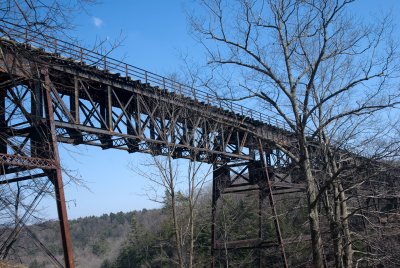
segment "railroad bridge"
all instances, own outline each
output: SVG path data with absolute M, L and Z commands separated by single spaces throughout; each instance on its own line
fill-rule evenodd
M 302 191 L 305 187 L 298 179 L 284 175 L 285 170 L 292 168 L 290 159 L 278 148 L 285 147 L 296 151 L 290 129 L 282 122 L 257 111 L 233 103 L 220 100 L 210 93 L 203 92 L 122 62 L 68 43 L 15 27 L 3 30 L 3 37 L 0 41 L 0 170 L 3 179 L 0 184 L 10 183 L 47 176 L 54 186 L 64 251 L 65 267 L 74 267 L 73 252 L 69 232 L 61 169 L 57 143 L 84 144 L 103 148 L 124 150 L 130 153 L 138 152 L 182 158 L 213 164 L 212 228 L 211 237 L 213 260 L 216 252 L 222 248 L 216 230 L 217 203 L 222 194 L 258 190 L 260 212 L 265 198 L 270 206 L 276 235 L 267 241 L 261 232 L 262 222 L 260 213 L 258 238 L 232 241 L 224 245 L 230 249 L 275 247 L 279 254 L 281 264 L 286 267 L 285 240 L 282 236 L 275 206 L 274 195 Z

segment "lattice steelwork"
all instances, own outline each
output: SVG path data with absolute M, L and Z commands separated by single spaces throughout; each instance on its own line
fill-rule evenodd
M 36 170 L 49 177 L 55 186 L 62 234 L 66 267 L 74 267 L 71 241 L 69 237 L 68 226 L 58 153 L 56 142 L 97 146 L 106 149 L 116 149 L 160 155 L 166 155 L 173 150 L 174 156 L 214 164 L 212 253 L 218 251 L 220 242 L 215 234 L 218 199 L 222 194 L 257 190 L 260 202 L 259 209 L 262 210 L 262 200 L 269 200 L 276 233 L 275 238 L 265 243 L 261 230 L 255 239 L 246 241 L 229 241 L 235 249 L 244 244 L 251 248 L 259 249 L 273 243 L 280 255 L 283 266 L 287 266 L 283 240 L 275 207 L 273 191 L 279 194 L 300 191 L 305 187 L 294 178 L 287 175 L 292 168 L 290 159 L 275 147 L 274 143 L 289 147 L 292 139 L 289 130 L 279 121 L 237 105 L 222 103 L 213 97 L 167 79 L 129 65 L 60 41 L 54 42 L 36 34 L 27 45 L 6 39 L 0 39 L 0 62 L 0 159 L 1 173 L 5 176 L 28 170 Z M 20 33 L 17 28 L 12 28 L 13 34 L 18 37 L 18 33 L 26 37 L 27 33 Z M 31 46 L 42 46 L 53 54 Z M 12 182 L 6 179 L 0 183 Z M 26 180 L 26 176 L 19 179 Z M 263 262 L 259 260 L 260 267 Z

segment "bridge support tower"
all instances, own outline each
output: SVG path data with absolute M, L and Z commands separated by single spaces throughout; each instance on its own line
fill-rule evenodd
M 213 172 L 212 199 L 211 247 L 211 267 L 219 267 L 223 262 L 225 267 L 229 262 L 229 254 L 231 251 L 240 252 L 250 257 L 253 266 L 262 267 L 288 267 L 284 244 L 275 203 L 272 183 L 270 178 L 273 174 L 269 170 L 269 154 L 265 152 L 261 141 L 258 141 L 258 149 L 255 153 L 255 160 L 246 162 L 236 163 L 215 164 Z M 233 195 L 237 198 L 232 198 L 227 202 L 232 202 L 235 208 L 241 207 L 244 211 L 235 211 L 232 213 L 243 213 L 247 215 L 234 215 L 241 221 L 246 221 L 246 223 L 236 222 L 240 226 L 249 230 L 240 230 L 241 233 L 248 233 L 245 237 L 241 237 L 236 234 L 230 234 L 231 228 L 226 226 L 228 220 L 226 215 L 233 212 L 223 206 L 225 195 Z M 273 227 L 272 233 L 266 234 L 265 227 L 265 218 L 268 217 Z M 275 255 L 271 256 L 266 256 L 263 250 L 274 248 Z M 269 215 L 265 215 L 264 211 L 266 207 L 267 202 L 269 206 Z M 253 215 L 249 214 L 249 209 L 253 211 Z
M 61 235 L 64 253 L 65 267 L 70 268 L 75 267 L 74 263 L 73 250 L 69 230 L 67 213 L 62 176 L 62 172 L 58 150 L 53 108 L 49 77 L 46 71 L 36 78 L 28 80 L 16 80 L 11 77 L 2 77 L 0 92 L 0 131 L 2 134 L 0 137 L 0 174 L 2 178 L 0 184 L 14 183 L 43 177 L 47 177 L 53 185 L 60 226 Z M 26 223 L 20 222 L 21 227 Z

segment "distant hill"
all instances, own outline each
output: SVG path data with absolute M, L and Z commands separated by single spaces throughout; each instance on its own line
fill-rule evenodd
M 144 209 L 141 211 L 135 211 L 126 213 L 120 212 L 116 213 L 104 214 L 98 217 L 94 216 L 80 218 L 69 221 L 76 262 L 76 267 L 99 267 L 104 263 L 110 262 L 116 258 L 130 230 L 130 224 L 133 216 L 135 216 L 136 221 L 150 231 L 158 223 L 153 219 L 162 219 L 162 209 L 156 209 L 148 210 Z M 23 229 L 19 240 L 11 253 L 10 259 L 15 263 L 21 263 L 30 268 L 45 267 L 57 267 L 55 261 L 48 255 L 53 255 L 57 260 L 63 264 L 63 252 L 61 240 L 59 232 L 59 224 L 55 221 L 48 221 L 40 224 L 29 226 L 28 229 L 36 236 L 37 240 L 34 239 L 28 230 Z M 46 247 L 41 247 L 39 241 Z
M 95 267 L 106 268 L 177 267 L 179 262 L 176 238 L 178 232 L 183 260 L 187 263 L 189 254 L 193 249 L 192 259 L 193 267 L 209 267 L 211 256 L 211 208 L 210 195 L 202 195 L 193 211 L 194 221 L 192 234 L 189 222 L 187 200 L 185 195 L 179 192 L 176 196 L 176 219 L 179 224 L 176 229 L 171 215 L 172 204 L 170 199 L 165 198 L 163 209 L 157 209 L 137 211 L 125 213 L 121 212 L 81 218 L 70 221 L 70 228 L 76 263 L 76 267 L 89 268 Z M 10 254 L 9 259 L 14 263 L 21 263 L 29 268 L 63 267 L 63 253 L 58 221 L 48 221 L 24 228 L 17 243 Z M 221 243 L 240 240 L 245 241 L 258 236 L 259 208 L 258 194 L 247 193 L 238 195 L 232 194 L 225 195 L 219 203 L 215 232 L 221 246 L 228 246 Z M 307 240 L 301 239 L 302 235 L 308 233 L 307 215 L 300 197 L 295 198 L 289 200 L 277 198 L 279 211 L 288 211 L 280 217 L 281 230 L 285 234 L 299 239 L 287 247 L 290 254 L 288 260 L 291 266 L 303 267 L 309 260 L 309 249 Z M 229 267 L 256 267 L 259 250 L 245 248 L 241 250 L 219 250 L 215 256 L 218 266 L 224 266 L 229 261 Z M 263 250 L 263 267 L 280 267 L 280 251 L 274 247 L 275 237 L 274 223 L 269 206 L 264 206 L 263 212 L 263 235 L 272 246 Z M 193 237 L 192 244 L 188 243 L 191 233 Z

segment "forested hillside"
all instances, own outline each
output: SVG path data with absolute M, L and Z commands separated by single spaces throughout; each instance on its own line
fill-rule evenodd
M 70 221 L 70 225 L 77 267 L 97 267 L 108 268 L 131 267 L 179 267 L 179 260 L 172 215 L 171 199 L 165 198 L 163 207 L 159 209 L 136 211 L 125 213 L 121 212 L 81 218 Z M 187 216 L 186 197 L 178 191 L 176 198 L 177 213 L 176 218 L 178 222 L 181 253 L 182 260 L 187 264 L 192 257 L 193 267 L 206 267 L 210 265 L 211 223 L 210 195 L 205 195 L 201 197 L 194 211 L 193 249 L 191 253 L 190 227 Z M 15 263 L 22 263 L 30 267 L 57 267 L 57 263 L 50 256 L 54 255 L 62 264 L 62 244 L 60 240 L 58 222 L 48 221 L 24 229 L 16 246 L 11 258 Z M 258 228 L 257 222 L 258 214 L 255 195 L 243 194 L 241 195 L 226 195 L 220 204 L 216 232 L 217 237 L 221 241 L 240 239 L 248 239 L 257 236 Z M 291 204 L 281 201 L 281 206 L 291 207 L 282 220 L 282 230 L 295 234 L 307 231 L 305 212 L 297 209 L 303 207 L 299 195 Z M 226 253 L 230 254 L 225 264 L 234 267 L 244 266 L 251 267 L 254 263 L 257 250 L 228 251 L 221 249 L 215 258 L 223 260 Z M 303 242 L 299 241 L 296 247 L 296 255 L 290 255 L 290 262 L 300 264 L 309 259 L 309 249 L 299 247 Z M 274 231 L 270 217 L 266 216 L 263 233 L 269 240 L 275 240 Z M 272 265 L 279 257 L 279 251 L 272 250 L 263 252 Z M 35 234 L 37 241 L 29 234 L 28 230 Z M 290 228 L 294 222 L 299 227 L 296 229 Z M 40 247 L 39 240 L 45 247 Z M 271 212 L 266 210 L 266 214 Z
M 74 249 L 76 267 L 139 267 L 143 265 L 147 267 L 176 267 L 176 250 L 173 223 L 170 212 L 171 208 L 170 200 L 166 198 L 162 208 L 129 212 L 125 213 L 121 212 L 106 214 L 99 216 L 92 216 L 70 220 L 70 228 Z M 16 243 L 9 254 L 8 259 L 16 264 L 20 263 L 29 267 L 57 267 L 57 259 L 62 265 L 63 257 L 61 238 L 59 234 L 59 223 L 55 221 L 48 221 L 23 228 Z M 210 213 L 209 198 L 202 197 L 195 213 L 196 214 L 194 246 L 196 252 L 194 262 L 196 266 L 208 266 L 210 251 Z M 177 216 L 182 228 L 181 232 L 185 234 L 185 196 L 179 192 L 177 205 L 179 212 Z M 187 245 L 183 245 L 183 249 L 187 250 Z M 183 239 L 185 235 L 181 234 Z
M 76 259 L 77 267 L 98 267 L 113 263 L 120 253 L 126 243 L 132 228 L 130 223 L 134 222 L 134 228 L 141 227 L 144 233 L 150 233 L 159 229 L 163 220 L 163 210 L 159 209 L 149 210 L 145 210 L 125 213 L 121 212 L 107 214 L 97 217 L 93 216 L 75 219 L 70 221 L 71 233 Z M 48 221 L 43 223 L 28 227 L 37 237 L 38 240 L 47 248 L 49 252 L 40 246 L 37 240 L 33 239 L 26 229 L 22 232 L 21 237 L 13 253 L 12 259 L 16 262 L 20 262 L 30 267 L 55 267 L 56 264 L 49 255 L 54 255 L 62 264 L 62 245 L 59 233 L 59 226 L 58 222 Z
M 171 212 L 171 199 L 165 198 L 163 207 L 159 209 L 136 211 L 125 213 L 121 212 L 81 218 L 70 221 L 71 232 L 74 248 L 76 267 L 124 268 L 128 267 L 180 267 L 179 260 L 187 267 L 209 267 L 211 257 L 211 204 L 209 195 L 202 196 L 194 211 L 193 233 L 190 231 L 190 225 L 188 221 L 185 195 L 177 191 L 176 216 L 178 231 L 174 227 L 174 222 Z M 236 240 L 249 241 L 258 236 L 258 204 L 256 195 L 247 194 L 225 195 L 219 205 L 215 233 L 218 243 L 215 258 L 218 267 L 254 267 L 257 263 L 257 255 L 261 254 L 263 267 L 281 267 L 281 258 L 279 248 L 275 246 L 276 239 L 270 207 L 266 206 L 262 213 L 263 221 L 262 233 L 266 243 L 261 243 L 263 250 L 239 248 L 233 249 L 230 242 Z M 38 267 L 58 267 L 57 260 L 62 264 L 62 244 L 60 239 L 58 222 L 49 221 L 23 228 L 18 240 L 11 250 L 8 260 L 31 268 Z M 312 255 L 308 237 L 307 212 L 303 193 L 291 194 L 291 198 L 276 196 L 277 207 L 282 231 L 284 237 L 290 237 L 292 241 L 286 240 L 285 249 L 289 267 L 307 267 Z M 398 231 L 394 232 L 389 228 L 393 219 L 380 226 L 381 233 L 379 245 L 385 244 L 387 248 L 381 247 L 382 253 L 388 254 L 385 267 L 398 267 L 395 260 L 399 250 L 397 246 L 399 242 Z M 352 221 L 352 231 L 360 233 L 367 231 L 360 222 Z M 327 247 L 325 260 L 329 263 L 333 258 L 333 252 Z M 327 222 L 322 222 L 324 237 L 329 235 Z M 373 262 L 359 267 L 380 267 Z M 179 235 L 179 248 L 176 242 L 176 230 Z M 360 239 L 359 249 L 364 248 Z M 190 239 L 192 233 L 194 239 Z

